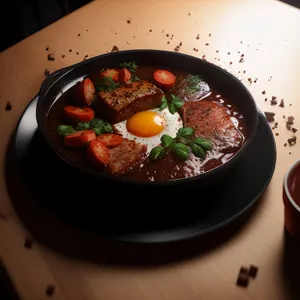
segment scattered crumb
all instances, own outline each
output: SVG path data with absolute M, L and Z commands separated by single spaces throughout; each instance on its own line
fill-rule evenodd
M 119 49 L 115 44 L 112 48 L 111 52 L 115 52 L 119 51 Z
M 60 56 L 63 58 L 66 56 L 63 54 Z
M 289 116 L 287 119 L 287 124 L 289 125 L 293 125 L 294 123 L 295 118 L 293 116 Z
M 281 99 L 279 106 L 283 108 L 284 106 L 284 99 Z
M 206 60 L 206 55 L 203 55 L 202 58 L 204 60 Z
M 295 145 L 297 140 L 297 137 L 295 136 L 292 137 L 287 140 L 287 141 L 290 146 Z
M 129 24 L 131 23 L 131 19 L 130 17 L 127 21 L 128 25 Z
M 174 50 L 174 51 L 178 52 L 180 50 L 180 46 L 179 45 L 175 47 Z
M 290 155 L 293 153 L 289 152 L 289 156 Z
M 55 286 L 53 285 L 48 285 L 46 289 L 46 295 L 51 296 L 54 294 L 55 290 Z
M 72 52 L 72 49 L 69 49 L 69 52 Z
M 50 61 L 54 61 L 55 59 L 55 57 L 53 53 L 49 54 L 48 53 L 47 59 Z
M 271 105 L 276 105 L 277 103 L 277 97 L 273 96 L 272 97 L 271 102 L 270 100 Z
M 149 32 L 152 32 L 152 29 L 150 29 Z
M 286 147 L 287 146 L 287 142 L 286 144 L 285 142 L 283 146 Z
M 265 95 L 266 93 L 265 89 L 263 92 L 262 90 L 262 94 Z
M 188 13 L 189 17 L 191 14 L 192 13 Z
M 286 124 L 286 128 L 289 130 L 291 130 L 291 125 L 287 123 Z
M 204 44 L 207 46 L 209 46 L 209 43 Z
M 77 36 L 80 36 L 81 34 L 79 32 Z
M 76 52 L 77 55 L 79 55 L 79 52 Z
M 249 276 L 253 278 L 256 278 L 258 271 L 258 267 L 254 265 L 251 265 L 249 271 Z
M 291 129 L 293 133 L 295 133 L 299 130 L 293 127 L 292 129 Z
M 242 56 L 239 61 L 239 63 L 243 63 L 244 62 L 244 58 Z
M 198 34 L 196 37 L 197 41 L 198 40 L 200 39 L 200 35 Z
M 6 103 L 5 110 L 8 111 L 12 110 L 12 106 L 10 102 L 9 101 Z
M 50 71 L 46 68 L 44 71 L 44 75 L 47 76 L 51 75 L 50 74 Z
M 238 277 L 236 283 L 237 285 L 243 287 L 247 287 L 249 283 L 249 275 L 245 273 L 242 272 L 238 274 Z
M 210 32 L 208 36 L 211 37 L 211 33 Z
M 273 122 L 274 120 L 275 113 L 273 112 L 265 112 L 265 115 L 268 122 Z
M 26 248 L 31 249 L 33 244 L 33 241 L 29 238 L 28 237 L 25 239 L 24 246 Z
M 167 44 L 170 44 L 170 41 L 168 41 Z
M 48 51 L 49 50 L 49 46 L 48 48 L 47 46 L 45 50 Z
M 277 136 L 279 136 L 279 133 L 274 134 Z

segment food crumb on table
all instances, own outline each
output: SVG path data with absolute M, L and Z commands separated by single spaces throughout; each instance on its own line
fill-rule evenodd
M 249 276 L 253 277 L 251 278 L 256 278 L 258 271 L 258 267 L 254 265 L 251 265 L 249 271 Z
M 238 275 L 237 279 L 236 284 L 241 287 L 247 287 L 249 283 L 249 275 L 246 273 L 242 272 L 241 271 Z
M 32 239 L 31 239 L 27 237 L 25 240 L 24 245 L 25 248 L 30 249 L 32 248 L 33 243 Z
M 12 106 L 10 102 L 8 101 L 6 104 L 5 109 L 6 111 L 10 111 L 12 108 Z
M 53 285 L 48 285 L 46 289 L 46 295 L 50 296 L 54 296 L 53 295 L 55 291 L 55 286 Z
M 115 52 L 119 51 L 119 48 L 115 45 L 113 45 L 111 52 Z
M 48 53 L 47 59 L 50 61 L 54 61 L 55 59 L 55 57 L 53 53 L 49 54 Z

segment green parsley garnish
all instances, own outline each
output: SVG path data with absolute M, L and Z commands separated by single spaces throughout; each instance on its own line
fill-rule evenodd
M 63 136 L 64 137 L 66 136 L 74 133 L 78 131 L 76 130 L 71 126 L 67 125 L 59 125 L 58 127 L 58 131 L 59 135 Z
M 64 137 L 79 131 L 86 130 L 94 130 L 97 136 L 98 135 L 105 133 L 113 133 L 113 129 L 111 125 L 103 120 L 98 118 L 95 118 L 89 122 L 79 122 L 76 126 L 75 128 L 71 126 L 67 125 L 59 125 L 58 128 L 58 133 L 62 136 Z
M 98 92 L 103 91 L 108 91 L 110 92 L 114 90 L 118 87 L 119 87 L 119 83 L 114 82 L 112 78 L 110 77 L 105 77 L 105 76 L 99 80 L 95 85 L 96 89 Z
M 150 152 L 149 159 L 152 160 L 156 160 L 163 157 L 166 153 L 166 149 L 170 149 L 178 158 L 184 161 L 187 160 L 191 150 L 194 155 L 203 159 L 206 157 L 206 152 L 212 149 L 212 145 L 210 141 L 206 139 L 199 137 L 194 138 L 194 132 L 193 128 L 189 127 L 184 127 L 179 129 L 177 133 L 175 139 L 165 133 L 160 139 L 161 145 L 153 148 Z
M 200 84 L 203 80 L 203 78 L 202 77 L 198 75 L 194 75 L 190 74 L 189 76 L 188 74 L 187 81 L 188 86 L 187 88 L 190 93 L 195 93 L 201 90 L 201 88 Z
M 170 100 L 169 102 L 165 95 L 164 97 L 163 95 L 161 102 L 160 110 L 162 110 L 168 107 L 171 114 L 174 114 L 183 106 L 184 102 L 177 96 L 173 94 L 171 94 L 170 96 Z
M 136 72 L 138 68 L 138 67 L 134 61 L 130 62 L 125 62 L 120 64 L 121 67 L 124 68 L 128 69 L 131 73 L 131 78 L 130 80 L 131 82 L 138 81 L 140 80 L 138 76 L 137 77 Z

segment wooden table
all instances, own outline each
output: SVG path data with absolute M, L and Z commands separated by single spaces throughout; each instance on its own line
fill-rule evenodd
M 56 289 L 51 299 L 124 300 L 160 300 L 239 299 L 268 300 L 299 299 L 296 289 L 291 288 L 283 270 L 284 244 L 282 189 L 283 175 L 292 162 L 299 158 L 299 144 L 283 147 L 288 138 L 297 134 L 287 129 L 285 116 L 295 116 L 294 128 L 299 128 L 300 94 L 300 11 L 281 2 L 270 0 L 249 1 L 235 0 L 184 0 L 148 1 L 124 0 L 104 1 L 95 1 L 8 49 L 0 54 L 0 97 L 1 101 L 0 118 L 1 144 L 0 148 L 1 166 L 0 195 L 0 256 L 22 300 L 40 300 L 49 298 L 45 292 L 47 285 L 54 285 Z M 9 139 L 25 107 L 38 92 L 41 84 L 45 78 L 44 70 L 53 71 L 80 61 L 112 50 L 115 44 L 120 50 L 140 48 L 172 50 L 181 43 L 180 52 L 202 57 L 228 70 L 240 78 L 253 94 L 261 111 L 273 111 L 279 127 L 274 129 L 278 153 L 278 158 L 275 173 L 258 209 L 243 228 L 231 238 L 217 247 L 188 259 L 168 264 L 149 267 L 127 267 L 107 264 L 103 262 L 94 263 L 68 257 L 46 247 L 37 240 L 30 249 L 23 246 L 25 238 L 31 235 L 16 215 L 10 201 L 5 183 L 5 155 Z M 258 277 L 246 288 L 236 287 L 236 280 L 240 265 L 256 264 L 259 268 Z M 270 102 L 272 96 L 277 97 L 278 103 L 272 106 Z M 48 53 L 54 53 L 55 61 L 47 60 Z M 4 110 L 8 101 L 12 104 L 12 110 Z M 279 105 L 284 98 L 284 108 Z

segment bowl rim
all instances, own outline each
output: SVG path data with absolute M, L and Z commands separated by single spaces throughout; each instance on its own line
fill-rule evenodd
M 300 159 L 297 159 L 289 168 L 287 171 L 284 176 L 283 185 L 284 191 L 287 197 L 287 198 L 294 208 L 300 213 L 300 206 L 296 204 L 296 203 L 291 195 L 291 194 L 288 187 L 288 183 L 289 177 L 295 168 L 299 166 L 300 164 Z
M 73 167 L 87 174 L 95 176 L 100 180 L 103 179 L 118 183 L 147 186 L 154 187 L 152 186 L 162 187 L 172 185 L 191 183 L 195 182 L 201 178 L 208 178 L 225 167 L 236 162 L 240 158 L 244 151 L 255 136 L 259 120 L 259 110 L 254 98 L 247 87 L 234 75 L 219 66 L 198 57 L 183 53 L 165 50 L 151 49 L 131 49 L 129 50 L 123 50 L 101 54 L 88 59 L 57 70 L 48 76 L 42 83 L 40 87 L 36 111 L 36 117 L 39 131 L 50 147 L 59 157 Z M 245 143 L 229 161 L 209 171 L 190 177 L 156 181 L 142 181 L 129 179 L 121 176 L 114 176 L 107 173 L 98 171 L 81 164 L 78 164 L 75 160 L 74 162 L 59 151 L 53 144 L 51 140 L 48 136 L 45 127 L 41 125 L 44 112 L 41 107 L 44 97 L 54 84 L 55 84 L 63 77 L 77 68 L 85 65 L 102 58 L 121 55 L 128 53 L 135 53 L 164 54 L 176 56 L 180 59 L 180 57 L 183 57 L 200 61 L 204 64 L 206 64 L 219 72 L 224 73 L 240 86 L 251 101 L 256 113 L 254 129 L 248 136 Z

